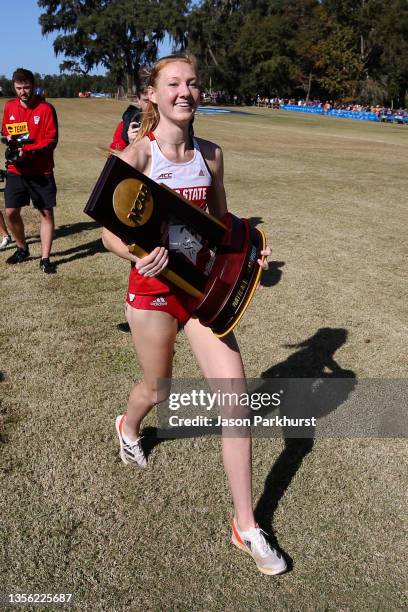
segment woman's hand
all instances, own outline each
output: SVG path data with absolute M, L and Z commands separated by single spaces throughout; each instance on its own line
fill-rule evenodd
M 271 255 L 271 250 L 269 246 L 267 246 L 261 251 L 261 255 L 265 257 L 262 259 L 257 259 L 258 263 L 263 270 L 267 270 L 269 266 L 267 259 L 267 257 Z
M 142 258 L 136 258 L 136 268 L 141 275 L 145 277 L 154 277 L 158 275 L 167 267 L 168 263 L 168 251 L 163 247 L 156 247 L 151 253 Z

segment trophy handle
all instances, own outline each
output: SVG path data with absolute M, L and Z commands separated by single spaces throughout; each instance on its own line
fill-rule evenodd
M 161 275 L 184 291 L 192 297 L 198 299 L 204 298 L 204 294 L 198 290 L 173 271 L 169 269 L 165 269 L 159 274 Z M 132 244 L 128 246 L 129 252 L 135 255 L 140 258 L 144 257 L 149 254 L 142 248 L 135 244 Z

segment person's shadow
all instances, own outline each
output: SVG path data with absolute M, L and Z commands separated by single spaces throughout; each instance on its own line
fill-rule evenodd
M 262 272 L 260 283 L 260 287 L 272 287 L 278 284 L 282 277 L 283 272 L 281 269 L 285 264 L 285 262 L 279 261 L 270 261 L 268 265 L 268 269 Z
M 77 245 L 64 250 L 57 250 L 53 249 L 52 254 L 53 264 L 57 266 L 77 260 L 107 252 L 104 247 L 100 238 L 98 239 L 83 243 Z M 85 222 L 78 222 L 70 224 L 66 224 L 56 227 L 54 234 L 54 248 L 58 243 L 59 239 L 89 231 L 99 228 L 99 224 L 93 221 L 87 221 Z M 34 234 L 27 238 L 27 244 L 32 245 L 40 242 L 40 238 L 39 234 Z M 40 256 L 34 257 L 33 256 L 29 259 L 40 259 Z M 15 248 L 13 243 L 9 248 Z
M 81 259 L 101 253 L 106 252 L 106 249 L 104 248 L 100 238 L 74 246 L 62 251 L 53 251 L 54 264 L 59 266 L 66 263 Z M 93 221 L 87 221 L 85 222 L 79 222 L 71 224 L 62 225 L 56 228 L 55 233 L 55 240 L 75 234 L 79 234 L 85 231 L 97 229 L 100 225 Z
M 97 222 L 93 221 L 84 221 L 82 222 L 78 222 L 67 224 L 60 225 L 55 228 L 53 238 L 54 242 L 61 238 L 64 238 L 71 235 L 79 234 L 85 231 L 88 231 L 99 228 L 100 226 Z M 30 245 L 40 243 L 40 235 L 38 233 L 27 236 L 27 243 Z
M 82 221 L 78 222 L 69 224 L 64 224 L 56 227 L 54 237 L 55 240 L 69 236 L 74 234 L 78 234 L 84 231 L 89 231 L 95 229 L 100 228 L 100 224 L 94 221 Z
M 298 402 L 302 402 L 302 416 L 308 416 L 306 404 L 311 403 L 314 413 L 319 418 L 333 411 L 342 404 L 355 387 L 355 374 L 352 370 L 344 369 L 335 361 L 333 354 L 347 341 L 347 330 L 340 328 L 321 328 L 313 336 L 298 344 L 286 346 L 298 349 L 284 361 L 270 367 L 262 373 L 261 377 L 265 380 L 265 388 L 270 388 L 270 379 L 279 379 L 279 389 L 291 388 L 290 381 L 285 382 L 285 379 L 310 379 L 299 382 L 300 386 L 294 388 L 303 389 Z M 283 430 L 284 448 L 266 478 L 263 491 L 255 507 L 255 516 L 258 523 L 264 530 L 272 535 L 270 539 L 273 546 L 279 549 L 276 539 L 272 531 L 273 517 L 279 503 L 302 464 L 304 457 L 313 450 L 314 442 L 314 429 L 308 430 L 308 437 L 294 437 L 292 432 L 287 428 Z M 341 392 L 332 396 L 324 394 L 324 380 L 343 378 L 350 380 L 341 385 Z M 320 384 L 317 388 L 317 395 L 322 391 L 322 401 L 315 400 L 316 390 L 316 379 Z M 289 570 L 293 565 L 292 560 L 286 554 Z M 262 392 L 263 385 L 257 390 Z
M 101 253 L 106 253 L 106 249 L 104 247 L 100 238 L 98 239 L 69 248 L 63 251 L 56 251 L 51 254 L 54 256 L 53 263 L 58 266 L 77 260 L 89 257 Z

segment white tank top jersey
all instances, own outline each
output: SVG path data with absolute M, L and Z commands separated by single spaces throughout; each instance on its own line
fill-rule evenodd
M 148 135 L 151 142 L 151 153 L 152 157 L 150 174 L 150 178 L 158 183 L 162 183 L 204 210 L 207 209 L 208 191 L 212 183 L 212 177 L 207 167 L 199 147 L 197 140 L 193 137 L 194 149 L 193 159 L 184 163 L 175 163 L 166 158 L 161 151 L 155 138 L 151 131 Z

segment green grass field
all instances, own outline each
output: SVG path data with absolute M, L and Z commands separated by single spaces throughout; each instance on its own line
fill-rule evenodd
M 230 499 L 221 461 L 218 437 L 166 441 L 153 448 L 146 471 L 136 472 L 120 463 L 113 421 L 125 406 L 132 383 L 140 374 L 129 337 L 116 332 L 116 323 L 123 320 L 123 300 L 129 266 L 102 249 L 99 229 L 82 211 L 104 162 L 104 153 L 125 104 L 111 100 L 55 100 L 60 123 L 60 142 L 56 154 L 56 176 L 59 192 L 54 259 L 59 265 L 56 276 L 41 275 L 38 270 L 40 249 L 37 217 L 34 209 L 24 211 L 32 259 L 11 269 L 3 263 L 11 248 L 0 255 L 1 300 L 0 591 L 64 591 L 76 593 L 75 609 L 94 611 L 148 610 L 183 611 L 393 611 L 406 609 L 406 442 L 401 439 L 319 439 L 312 445 L 286 445 L 279 439 L 254 439 L 254 504 L 262 505 L 280 545 L 291 561 L 291 571 L 279 578 L 259 575 L 251 559 L 229 544 Z M 352 370 L 357 378 L 403 378 L 406 374 L 406 264 L 407 246 L 406 161 L 408 153 L 408 132 L 405 126 L 379 125 L 258 109 L 254 115 L 197 116 L 196 134 L 217 142 L 224 148 L 229 209 L 262 224 L 275 259 L 237 332 L 248 376 L 253 377 L 284 367 L 298 350 L 294 346 L 324 330 L 330 339 L 341 329 L 346 339 L 331 355 L 341 369 Z M 182 332 L 176 342 L 175 377 L 194 377 L 198 372 Z M 146 425 L 155 427 L 155 413 L 151 413 Z

